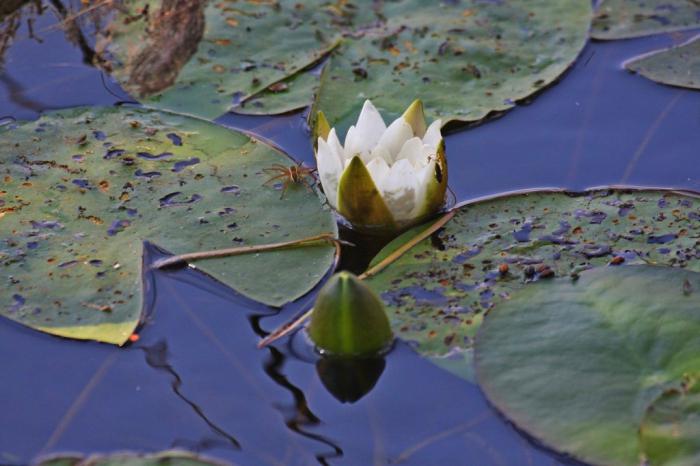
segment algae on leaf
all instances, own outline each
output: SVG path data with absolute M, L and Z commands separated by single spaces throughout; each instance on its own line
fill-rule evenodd
M 627 62 L 625 66 L 627 69 L 659 83 L 693 89 L 700 89 L 700 35 L 683 44 L 672 48 L 651 53 Z
M 178 71 L 174 84 L 165 79 L 144 88 L 140 77 L 168 77 L 169 73 L 144 73 L 141 67 L 152 62 L 137 59 L 152 50 L 172 50 L 179 40 L 163 41 L 158 0 L 132 1 L 130 14 L 118 11 L 102 46 L 108 69 L 146 105 L 213 118 L 231 109 L 257 113 L 275 114 L 312 104 L 324 111 L 333 125 L 345 127 L 367 97 L 372 99 L 388 117 L 397 117 L 414 97 L 423 99 L 429 119 L 476 121 L 495 111 L 505 110 L 556 80 L 575 59 L 586 42 L 592 13 L 590 0 L 516 0 L 505 2 L 427 2 L 418 0 L 335 2 L 300 2 L 293 0 L 265 2 L 210 1 L 205 7 L 203 34 L 192 57 Z M 314 101 L 315 76 L 303 76 L 303 70 L 325 59 L 326 69 Z M 179 38 L 189 45 L 194 35 Z M 138 14 L 148 7 L 149 15 Z
M 315 107 L 323 111 L 332 125 L 346 130 L 366 99 L 371 99 L 389 121 L 400 116 L 407 104 L 415 98 L 422 99 L 428 120 L 442 119 L 443 124 L 453 121 L 479 121 L 492 112 L 504 111 L 556 80 L 574 61 L 586 42 L 591 16 L 591 3 L 586 1 L 524 0 L 501 2 L 427 2 L 415 0 L 385 3 L 383 15 L 387 20 L 353 40 L 345 40 L 331 55 Z
M 670 191 L 627 191 L 603 190 L 578 194 L 559 192 L 542 192 L 498 197 L 462 206 L 445 228 L 417 245 L 384 270 L 367 279 L 367 283 L 383 298 L 396 336 L 412 343 L 418 352 L 463 377 L 470 377 L 469 359 L 474 337 L 486 312 L 509 300 L 515 292 L 535 281 L 569 276 L 591 267 L 608 265 L 653 264 L 684 267 L 700 272 L 700 199 Z M 372 262 L 378 262 L 422 229 L 415 228 L 388 245 Z
M 695 28 L 700 27 L 700 3 L 692 0 L 601 0 L 593 20 L 591 36 L 596 39 L 608 40 L 623 39 Z
M 176 43 L 162 41 L 161 28 L 168 30 L 168 25 L 158 22 L 159 13 L 163 7 L 161 0 L 137 0 L 129 3 L 130 13 L 118 12 L 99 47 L 108 51 L 104 56 L 109 60 L 107 65 L 128 91 L 144 103 L 155 107 L 212 119 L 219 116 L 257 94 L 266 92 L 272 86 L 296 74 L 324 57 L 337 44 L 341 33 L 333 23 L 343 16 L 326 7 L 313 6 L 293 1 L 271 2 L 252 2 L 191 0 L 176 8 L 176 13 L 194 2 L 203 8 L 202 35 L 193 45 L 193 56 L 175 71 L 175 81 L 164 80 L 165 73 L 157 73 L 152 69 L 158 62 L 141 62 L 137 57 L 146 56 L 151 51 L 158 53 L 175 48 Z M 273 99 L 274 107 L 269 113 L 277 113 L 308 105 L 308 86 L 290 85 L 285 98 Z M 135 14 L 145 9 L 150 12 L 133 21 Z M 183 42 L 191 42 L 195 37 L 182 37 Z M 245 105 L 246 113 L 256 106 Z M 152 79 L 161 80 L 152 84 Z
M 298 185 L 289 189 L 282 200 L 276 188 L 262 185 L 268 177 L 262 170 L 276 163 L 291 165 L 292 161 L 276 150 L 246 136 L 206 122 L 172 114 L 124 108 L 80 109 L 49 114 L 34 122 L 1 128 L 0 165 L 0 269 L 6 278 L 0 298 L 0 315 L 45 332 L 67 337 L 123 344 L 139 322 L 142 309 L 142 242 L 148 240 L 174 254 L 293 240 L 336 230 L 334 218 L 317 195 Z M 333 263 L 334 248 L 326 244 L 288 250 L 206 260 L 197 267 L 252 299 L 277 306 L 306 294 L 323 276 Z
M 83 457 L 75 455 L 58 455 L 45 458 L 36 463 L 36 466 L 225 466 L 227 463 L 218 462 L 189 452 L 178 450 L 170 450 L 151 454 L 129 453 L 121 453 L 109 455 L 94 455 Z
M 689 390 L 688 377 L 700 372 L 700 273 L 669 267 L 632 266 L 599 268 L 582 273 L 578 280 L 564 278 L 529 286 L 488 314 L 477 336 L 475 352 L 476 373 L 481 387 L 491 402 L 520 428 L 548 446 L 591 464 L 612 466 L 665 465 L 689 465 L 698 463 L 687 460 L 700 456 L 700 443 L 692 436 L 698 432 L 697 393 L 677 395 Z M 642 462 L 650 451 L 649 463 Z

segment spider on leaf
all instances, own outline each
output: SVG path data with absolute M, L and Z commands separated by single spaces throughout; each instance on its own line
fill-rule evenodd
M 262 185 L 269 185 L 272 183 L 282 183 L 282 191 L 280 199 L 284 198 L 287 189 L 293 184 L 302 184 L 310 192 L 312 192 L 312 188 L 316 180 L 313 174 L 317 169 L 303 166 L 303 162 L 299 162 L 297 165 L 287 166 L 280 164 L 274 164 L 267 168 L 262 169 L 263 172 L 272 176 Z M 309 177 L 312 181 L 309 182 Z

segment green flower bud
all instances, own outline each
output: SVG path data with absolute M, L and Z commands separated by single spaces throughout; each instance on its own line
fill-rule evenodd
M 322 350 L 337 356 L 366 356 L 378 353 L 389 345 L 393 338 L 388 318 L 381 300 L 371 289 L 353 274 L 348 272 L 339 272 L 330 278 L 318 294 L 308 329 L 308 333 L 312 341 Z

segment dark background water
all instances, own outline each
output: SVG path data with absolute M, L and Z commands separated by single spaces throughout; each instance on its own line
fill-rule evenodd
M 355 403 L 343 403 L 337 399 L 352 396 L 352 388 L 342 384 L 331 392 L 333 367 L 322 366 L 324 381 L 318 376 L 317 360 L 300 334 L 260 351 L 255 346 L 261 336 L 310 304 L 313 294 L 278 311 L 248 301 L 191 269 L 148 275 L 149 319 L 137 343 L 126 348 L 57 339 L 0 319 L 0 465 L 28 464 L 38 455 L 62 452 L 154 451 L 175 447 L 201 452 L 242 465 L 551 465 L 572 463 L 536 446 L 489 407 L 478 387 L 437 369 L 399 342 L 385 360 L 369 362 L 360 375 L 382 373 L 372 390 Z M 459 201 L 521 188 L 564 187 L 575 189 L 618 183 L 700 190 L 700 93 L 658 85 L 620 69 L 622 61 L 637 54 L 685 40 L 689 33 L 589 45 L 561 82 L 501 117 L 446 137 L 451 185 Z M 109 105 L 130 99 L 118 85 L 85 63 L 85 51 L 68 43 L 60 30 L 40 32 L 43 44 L 29 38 L 26 23 L 6 56 L 6 66 L 0 73 L 0 118 L 32 119 L 45 110 L 84 105 Z M 248 117 L 227 115 L 217 120 L 224 125 L 245 130 L 273 142 L 295 158 L 314 164 L 302 113 L 278 117 Z M 57 22 L 50 9 L 33 26 L 39 32 Z M 159 251 L 148 247 L 146 261 Z

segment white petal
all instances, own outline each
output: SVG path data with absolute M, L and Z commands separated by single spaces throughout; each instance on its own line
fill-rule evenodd
M 367 159 L 367 163 L 374 159 L 379 158 L 383 159 L 387 164 L 391 164 L 393 161 L 393 157 L 386 148 L 378 144 L 372 151 L 370 155 Z
M 319 137 L 318 141 L 317 158 L 317 168 L 319 177 L 325 194 L 329 202 L 333 207 L 337 207 L 337 195 L 339 179 L 343 169 L 340 158 L 328 144 L 326 141 Z
M 370 101 L 366 99 L 357 122 L 357 129 L 363 137 L 365 143 L 365 147 L 369 150 L 375 146 L 379 140 L 381 136 L 386 130 L 386 125 L 381 115 Z
M 436 154 L 437 153 L 436 149 L 423 143 L 423 156 L 422 156 L 419 164 L 415 164 L 417 169 L 421 169 L 425 167 L 430 161 L 437 159 Z
M 428 185 L 432 182 L 434 176 L 436 161 L 436 159 L 432 159 L 424 168 L 418 171 L 416 175 L 417 183 L 415 207 L 411 213 L 411 217 L 415 217 L 419 214 L 427 200 L 426 198 Z
M 381 189 L 383 197 L 389 209 L 394 217 L 397 221 L 409 220 L 415 208 L 416 190 L 416 177 L 414 168 L 410 162 L 404 159 L 396 162 L 391 168 L 389 172 L 383 181 Z
M 392 160 L 388 161 L 389 162 L 395 160 L 404 143 L 413 137 L 413 131 L 409 124 L 401 117 L 392 122 L 387 129 L 382 135 L 377 144 L 386 148 L 392 156 Z
M 433 122 L 428 128 L 423 138 L 423 143 L 431 147 L 436 150 L 439 143 L 442 138 L 441 131 L 441 120 L 439 119 Z
M 404 143 L 396 159 L 397 163 L 402 160 L 410 162 L 412 166 L 419 168 L 424 167 L 427 163 L 427 156 L 424 149 L 424 145 L 420 138 L 414 137 Z
M 337 136 L 335 128 L 332 128 L 329 133 L 326 141 L 341 162 L 343 162 L 344 158 L 344 150 Z
M 381 136 L 386 131 L 386 126 L 380 114 L 368 99 L 366 100 L 358 119 L 356 126 L 351 126 L 347 134 L 345 142 L 345 156 L 351 158 L 358 154 L 365 159 L 378 142 Z
M 375 158 L 365 165 L 370 174 L 375 184 L 378 188 L 383 185 L 384 180 L 390 171 L 389 166 L 383 158 Z
M 359 134 L 354 125 L 348 129 L 345 139 L 344 144 L 344 154 L 343 158 L 346 160 L 350 160 L 356 155 L 361 154 L 361 139 Z

